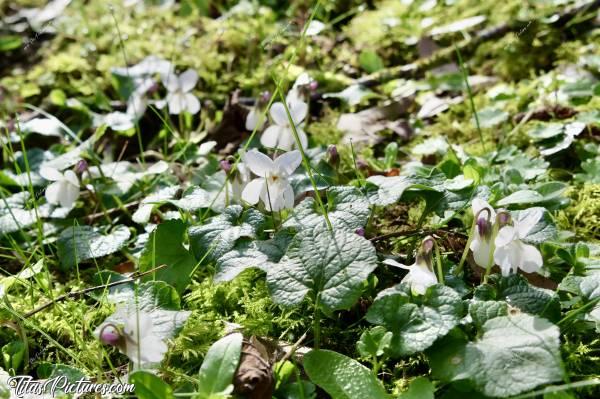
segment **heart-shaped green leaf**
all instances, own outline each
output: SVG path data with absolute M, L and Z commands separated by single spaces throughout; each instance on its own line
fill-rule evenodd
M 115 228 L 108 234 L 103 234 L 97 229 L 90 226 L 75 226 L 67 228 L 61 233 L 57 242 L 58 254 L 63 268 L 70 268 L 81 262 L 111 254 L 123 248 L 130 236 L 130 230 L 125 226 L 120 225 Z
M 430 365 L 434 376 L 446 381 L 470 379 L 483 394 L 493 397 L 509 397 L 545 384 L 563 379 L 564 373 L 560 355 L 560 331 L 556 326 L 544 319 L 525 314 L 519 314 L 512 316 L 502 316 L 488 320 L 483 326 L 483 334 L 479 340 L 467 343 L 462 339 L 442 340 L 429 354 Z
M 251 208 L 245 211 L 240 205 L 232 205 L 225 209 L 225 211 L 220 215 L 213 217 L 209 223 L 199 226 L 194 226 L 189 229 L 189 235 L 191 247 L 197 259 L 201 259 L 209 252 L 209 259 L 218 259 L 226 253 L 232 250 L 237 240 L 242 237 L 254 238 L 263 224 L 265 220 L 264 216 L 256 210 Z
M 357 188 L 351 187 L 338 186 L 330 188 L 327 192 L 327 199 L 326 206 L 329 219 L 333 227 L 339 229 L 344 229 L 352 232 L 361 227 L 364 227 L 369 216 L 369 203 L 367 199 Z M 295 208 L 293 213 L 283 226 L 300 230 L 304 228 L 311 228 L 319 224 L 326 224 L 325 220 L 314 198 L 309 197 L 305 199 Z
M 159 225 L 151 234 L 141 255 L 139 262 L 139 270 L 143 272 L 164 264 L 168 266 L 146 276 L 144 281 L 153 280 L 159 280 L 164 281 L 173 286 L 178 292 L 182 292 L 188 284 L 191 277 L 190 275 L 197 262 L 192 254 L 182 246 L 183 237 L 186 229 L 184 223 L 178 220 L 170 220 Z
M 174 398 L 173 391 L 171 387 L 157 376 L 149 372 L 141 370 L 137 370 L 129 375 L 129 382 L 135 385 L 135 393 L 139 399 L 169 399 Z
M 438 284 L 428 288 L 424 296 L 412 297 L 410 293 L 410 289 L 407 284 L 401 284 L 380 292 L 367 314 L 366 319 L 371 323 L 385 326 L 393 335 L 390 348 L 390 354 L 394 356 L 410 355 L 427 349 L 439 338 L 444 336 L 459 323 L 464 314 L 464 304 L 459 294 L 449 287 Z
M 283 257 L 292 237 L 289 234 L 281 233 L 276 235 L 271 239 L 262 241 L 239 240 L 233 249 L 222 256 L 216 262 L 217 271 L 214 277 L 215 282 L 229 281 L 233 279 L 240 273 L 246 269 L 251 268 L 258 268 L 262 270 L 267 271 L 271 268 Z
M 370 242 L 359 235 L 342 230 L 329 231 L 324 225 L 318 225 L 311 229 L 305 229 L 298 233 L 289 246 L 285 255 L 277 265 L 268 271 L 268 284 L 275 301 L 284 305 L 291 306 L 299 304 L 309 291 L 314 298 L 318 298 L 319 305 L 327 312 L 335 310 L 348 308 L 354 304 L 360 294 L 362 283 L 376 267 L 375 249 Z

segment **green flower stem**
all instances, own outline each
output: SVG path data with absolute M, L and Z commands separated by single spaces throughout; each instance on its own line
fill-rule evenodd
M 475 232 L 476 224 L 476 219 L 474 218 L 469 236 L 463 252 L 458 266 L 455 270 L 454 274 L 458 276 L 462 272 L 464 264 L 468 255 L 470 248 L 471 243 L 472 243 Z
M 121 50 L 125 65 L 129 65 L 127 54 L 125 49 L 124 42 L 120 29 L 118 21 L 115 15 L 114 9 L 112 5 L 110 5 L 109 10 L 115 25 L 119 39 L 119 42 Z M 143 143 L 139 121 L 135 120 L 135 127 L 137 139 L 139 147 L 140 155 L 140 160 L 145 167 L 145 160 Z M 127 78 L 132 79 L 129 73 L 129 69 L 127 69 Z M 137 111 L 134 104 L 134 113 L 137 113 Z
M 381 365 L 382 362 L 377 359 L 377 356 L 373 356 L 372 365 L 373 363 L 373 368 L 372 370 L 375 377 L 378 378 L 378 373 L 380 369 Z
M 319 298 L 318 293 L 315 302 L 314 311 L 313 324 L 314 346 L 315 349 L 320 349 L 320 344 L 321 328 L 320 321 L 321 317 L 319 303 Z
M 485 148 L 484 141 L 479 119 L 473 99 L 473 94 L 470 85 L 468 81 L 468 74 L 465 67 L 458 46 L 454 45 L 458 60 L 461 72 L 466 86 L 467 92 L 469 98 L 471 110 L 474 116 L 482 148 L 483 152 L 485 152 Z
M 440 252 L 439 247 L 436 241 L 434 239 L 434 245 L 436 261 L 437 270 L 438 278 L 438 282 L 441 284 L 445 284 L 444 279 L 443 269 L 442 265 L 442 261 Z
M 284 97 L 279 85 L 277 83 L 276 88 L 277 92 L 284 106 L 296 143 L 301 154 L 304 165 L 307 172 L 315 193 L 315 198 L 318 204 L 322 211 L 329 230 L 332 231 L 333 229 L 332 225 L 329 219 L 327 211 L 320 197 L 317 185 L 312 172 L 312 168 L 300 141 L 299 136 L 297 132 L 296 127 L 288 107 L 285 97 Z
M 359 171 L 356 160 L 356 156 L 353 145 L 352 141 L 350 139 L 350 145 L 352 158 L 353 164 L 355 171 L 356 176 L 358 180 L 359 185 L 362 187 L 365 185 L 364 178 L 361 172 Z

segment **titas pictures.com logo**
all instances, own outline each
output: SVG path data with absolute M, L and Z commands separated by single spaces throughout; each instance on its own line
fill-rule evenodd
M 30 395 L 34 395 L 38 396 L 47 395 L 54 397 L 60 394 L 75 394 L 79 395 L 86 394 L 98 394 L 103 395 L 133 393 L 135 389 L 134 384 L 121 383 L 117 382 L 111 383 L 95 383 L 85 378 L 81 378 L 75 381 L 69 381 L 66 376 L 59 376 L 44 380 L 35 380 L 30 376 L 16 376 L 8 379 L 7 384 L 9 388 L 16 397 L 20 398 L 24 398 Z

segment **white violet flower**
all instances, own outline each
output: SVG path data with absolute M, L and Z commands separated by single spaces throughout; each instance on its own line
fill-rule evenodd
M 123 331 L 125 342 L 125 353 L 134 364 L 159 363 L 163 358 L 168 348 L 165 342 L 159 337 L 153 334 L 154 326 L 152 318 L 150 314 L 143 312 L 139 312 L 136 314 L 132 314 L 127 320 L 124 326 Z
M 111 323 L 107 323 L 101 327 L 97 337 L 106 344 L 118 347 L 121 352 L 127 355 L 130 360 L 137 366 L 147 364 L 153 364 L 161 362 L 168 348 L 166 343 L 158 336 L 154 334 L 154 327 L 152 316 L 146 312 L 140 311 L 130 315 L 125 321 L 123 325 L 118 327 Z
M 490 257 L 490 253 L 493 240 L 492 233 L 492 227 L 496 218 L 496 214 L 493 208 L 486 201 L 479 198 L 475 198 L 472 203 L 472 208 L 473 214 L 476 219 L 475 225 L 475 229 L 472 241 L 469 248 L 471 249 L 475 263 L 481 267 L 486 268 L 493 259 Z
M 61 206 L 67 208 L 72 208 L 80 193 L 80 186 L 79 181 L 76 175 L 72 170 L 68 170 L 63 173 L 54 168 L 48 167 L 42 167 L 39 174 L 45 179 L 53 182 L 46 188 L 45 195 L 48 203 Z
M 544 214 L 540 208 L 527 213 L 521 213 L 523 216 L 513 221 L 513 225 L 506 225 L 501 227 L 495 239 L 495 244 L 494 261 L 499 265 L 503 276 L 509 275 L 511 271 L 515 273 L 520 269 L 528 273 L 536 272 L 543 266 L 543 259 L 541 254 L 537 248 L 533 245 L 525 244 L 522 240 L 527 237 L 532 229 Z
M 421 248 L 418 253 L 414 264 L 410 266 L 402 264 L 392 259 L 387 259 L 382 262 L 388 265 L 408 270 L 410 272 L 401 281 L 409 284 L 414 295 L 422 295 L 426 293 L 427 288 L 438 283 L 437 277 L 432 270 L 432 252 L 434 244 L 433 238 L 427 236 L 423 241 Z
M 261 144 L 265 147 L 272 148 L 276 148 L 287 151 L 297 148 L 296 142 L 294 137 L 293 128 L 295 128 L 302 147 L 306 148 L 308 144 L 307 136 L 301 127 L 301 124 L 307 115 L 308 109 L 308 105 L 304 102 L 300 100 L 288 100 L 287 103 L 291 118 L 293 122 L 293 127 L 290 123 L 284 104 L 280 102 L 274 103 L 271 107 L 270 114 L 273 124 L 266 129 L 262 135 L 261 140 Z
M 294 193 L 288 179 L 291 174 L 295 171 L 300 164 L 302 159 L 300 152 L 296 150 L 285 153 L 273 160 L 256 150 L 251 150 L 243 155 L 244 164 L 258 177 L 248 183 L 243 190 L 242 195 L 242 199 L 251 204 L 257 204 L 261 199 L 264 204 L 266 209 L 270 211 L 277 211 L 288 208 L 293 208 L 294 202 Z
M 169 113 L 174 114 L 179 114 L 184 111 L 194 114 L 198 113 L 200 110 L 200 101 L 195 95 L 191 93 L 192 89 L 196 86 L 198 79 L 198 73 L 190 68 L 178 76 L 174 74 L 162 75 L 162 81 L 168 92 L 165 100 L 168 106 Z

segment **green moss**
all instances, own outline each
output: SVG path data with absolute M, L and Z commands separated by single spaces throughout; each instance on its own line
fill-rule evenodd
M 214 318 L 212 314 L 194 311 L 187 321 L 183 328 L 174 340 L 168 355 L 168 362 L 171 366 L 199 368 L 206 353 L 211 345 L 224 334 L 225 324 L 221 321 Z
M 210 277 L 194 283 L 191 288 L 191 293 L 186 296 L 184 300 L 187 308 L 203 313 L 205 320 L 221 320 L 242 325 L 247 335 L 268 336 L 279 336 L 282 332 L 298 330 L 305 324 L 299 315 L 300 309 L 296 309 L 292 311 L 287 311 L 272 302 L 263 273 L 256 270 L 247 270 L 230 282 L 215 284 Z
M 559 213 L 557 219 L 560 227 L 575 232 L 578 236 L 588 240 L 597 240 L 600 235 L 600 184 L 592 184 L 586 183 L 581 187 L 575 188 L 571 188 L 566 194 L 572 201 L 569 207 Z
M 54 363 L 70 364 L 92 374 L 99 369 L 109 369 L 108 365 L 103 357 L 106 350 L 112 350 L 103 346 L 92 334 L 93 330 L 114 310 L 114 306 L 110 304 L 91 303 L 88 299 L 62 301 L 24 321 L 22 325 L 26 331 L 28 341 L 30 366 L 35 368 L 39 362 L 46 361 Z M 15 310 L 22 314 L 48 301 L 47 297 L 36 290 L 29 290 L 24 287 L 10 289 L 11 293 L 7 295 L 7 299 Z M 56 297 L 64 292 L 64 285 L 56 285 L 52 295 Z M 1 337 L 0 346 L 4 345 L 17 337 Z M 71 281 L 66 284 L 77 289 L 77 281 Z

